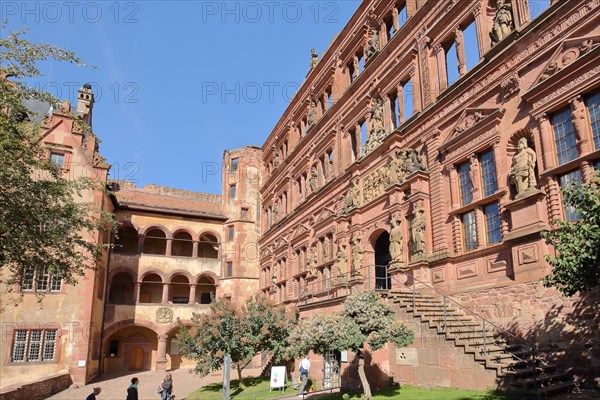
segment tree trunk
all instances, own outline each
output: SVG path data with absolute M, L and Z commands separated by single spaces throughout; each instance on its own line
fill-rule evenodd
M 244 382 L 242 378 L 242 366 L 241 368 L 239 361 L 236 365 L 238 376 L 239 386 L 245 388 L 245 386 Z
M 360 349 L 357 353 L 358 363 L 358 373 L 363 387 L 364 395 L 362 398 L 364 400 L 371 400 L 372 396 L 370 386 L 366 376 L 364 367 L 365 367 L 364 357 L 362 352 Z

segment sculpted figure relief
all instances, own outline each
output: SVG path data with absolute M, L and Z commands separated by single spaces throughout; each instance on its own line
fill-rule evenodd
M 377 30 L 373 29 L 371 29 L 371 35 L 366 52 L 366 56 L 368 60 L 369 59 L 376 54 L 379 50 L 379 34 Z
M 318 187 L 318 174 L 317 169 L 314 165 L 312 168 L 311 166 L 311 175 L 309 181 L 310 188 L 312 192 L 313 192 L 317 191 Z
M 401 168 L 402 172 L 405 176 L 417 171 L 424 171 L 426 170 L 425 166 L 422 162 L 420 157 L 416 150 L 412 149 L 405 149 L 402 153 L 402 164 Z
M 317 109 L 315 101 L 311 101 L 309 109 L 307 116 L 307 123 L 310 128 L 318 122 Z
M 318 54 L 314 48 L 312 49 L 311 50 L 311 54 L 310 69 L 315 68 L 319 61 L 319 57 Z
M 514 26 L 512 10 L 512 6 L 510 0 L 497 0 L 497 10 L 495 16 L 494 16 L 492 32 L 490 32 L 490 36 L 492 40 L 492 44 L 495 44 L 501 41 L 505 38 L 514 30 Z
M 317 258 L 317 253 L 314 247 L 311 249 L 311 253 L 308 264 L 308 275 L 311 276 L 316 276 L 316 269 L 318 261 Z
M 403 262 L 403 232 L 401 226 L 400 219 L 393 219 L 391 223 L 392 227 L 390 234 L 390 243 L 389 250 L 391 258 L 391 264 L 397 264 Z
M 277 223 L 278 222 L 279 212 L 279 203 L 277 202 L 275 202 L 273 209 L 273 223 Z
M 276 286 L 277 280 L 277 265 L 275 264 L 274 263 L 272 268 L 271 275 L 271 286 L 274 287 Z
M 276 169 L 280 164 L 280 156 L 279 151 L 275 151 L 273 158 L 273 165 Z
M 352 185 L 346 194 L 344 201 L 344 207 L 343 212 L 346 213 L 352 209 L 359 206 L 360 196 L 360 186 L 359 179 L 357 178 L 352 181 Z
M 375 99 L 372 106 L 370 110 L 370 117 L 371 126 L 368 138 L 365 144 L 365 154 L 370 152 L 380 145 L 385 137 L 385 132 L 383 114 L 383 102 L 379 99 Z
M 517 152 L 513 157 L 510 175 L 510 180 L 512 184 L 516 186 L 517 193 L 517 197 L 532 189 L 538 184 L 535 176 L 536 154 L 532 149 L 528 147 L 527 140 L 524 136 L 518 142 L 518 147 Z
M 337 276 L 340 277 L 344 277 L 347 269 L 347 264 L 346 247 L 343 243 L 342 245 L 338 246 L 338 251 L 336 256 L 336 260 Z
M 425 249 L 425 226 L 426 228 L 425 210 L 422 208 L 418 208 L 415 212 L 415 216 L 413 220 L 411 226 L 412 242 L 412 254 L 420 254 L 424 253 Z
M 360 271 L 362 267 L 363 256 L 363 252 L 360 241 L 361 242 L 360 238 L 355 238 L 352 244 L 352 259 L 351 276 L 355 276 L 361 274 L 357 271 Z

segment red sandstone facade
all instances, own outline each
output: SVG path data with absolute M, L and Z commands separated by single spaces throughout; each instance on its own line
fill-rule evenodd
M 572 181 L 588 182 L 600 160 L 598 113 L 600 90 L 597 61 L 600 50 L 597 19 L 600 2 L 575 0 L 550 2 L 461 0 L 409 1 L 364 1 L 319 61 L 263 145 L 266 174 L 262 188 L 261 290 L 281 302 L 300 306 L 301 315 L 337 309 L 347 294 L 364 288 L 401 289 L 414 280 L 418 291 L 437 291 L 452 296 L 465 307 L 471 308 L 492 322 L 516 332 L 539 334 L 540 351 L 578 368 L 581 375 L 597 376 L 597 354 L 590 354 L 585 344 L 597 343 L 597 324 L 589 315 L 580 321 L 586 328 L 562 342 L 556 329 L 543 331 L 558 320 L 573 320 L 577 310 L 591 311 L 595 301 L 561 298 L 555 290 L 545 289 L 537 282 L 549 272 L 544 257 L 552 251 L 538 235 L 556 219 L 576 217 L 561 205 L 560 186 Z M 461 357 L 434 340 L 428 344 L 431 333 L 423 327 L 410 349 L 385 349 L 373 355 L 373 368 L 399 381 L 417 384 L 484 388 L 496 384 L 496 374 L 470 364 L 453 362 Z M 514 185 L 524 172 L 519 170 L 527 153 L 531 160 L 525 184 Z M 530 6 L 546 8 L 531 21 Z M 404 314 L 407 323 L 419 323 Z M 509 23 L 500 19 L 510 13 Z

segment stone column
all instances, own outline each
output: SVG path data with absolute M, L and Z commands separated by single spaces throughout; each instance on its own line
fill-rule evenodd
M 413 115 L 421 111 L 421 90 L 419 74 L 416 72 L 416 68 L 412 67 L 409 71 L 410 78 L 412 83 L 412 93 L 413 111 Z
M 172 238 L 167 238 L 166 241 L 166 256 L 171 256 L 172 254 Z
M 448 87 L 447 74 L 445 55 L 445 51 L 442 45 L 438 43 L 438 44 L 434 46 L 434 53 L 436 58 L 437 64 L 438 88 L 437 92 L 440 93 Z
M 485 247 L 486 243 L 486 236 L 487 226 L 484 213 L 482 207 L 476 207 L 475 210 L 476 229 L 477 245 L 477 249 Z
M 166 370 L 167 359 L 166 357 L 167 339 L 167 335 L 157 335 L 158 344 L 157 349 L 156 370 Z
M 585 106 L 581 95 L 577 95 L 571 101 L 572 115 L 572 119 L 577 142 L 578 151 L 580 156 L 590 153 L 592 150 L 590 141 L 587 139 L 591 136 L 588 131 L 588 125 Z
M 466 59 L 464 45 L 464 41 L 463 34 L 462 30 L 459 28 L 455 30 L 455 43 L 457 55 L 458 65 L 458 74 L 460 78 L 466 74 L 467 70 L 466 63 Z
M 544 169 L 550 169 L 556 167 L 556 162 L 554 152 L 554 139 L 552 133 L 552 128 L 547 114 L 544 113 L 536 117 L 539 126 L 542 148 L 542 156 L 544 164 Z
M 134 299 L 133 299 L 135 304 L 138 304 L 140 301 L 140 296 L 141 282 L 135 282 L 134 285 L 134 291 L 133 295 Z
M 454 165 L 448 165 L 447 168 L 449 170 L 450 180 L 451 205 L 451 208 L 454 209 L 458 208 L 460 203 L 459 198 L 459 192 L 458 188 L 459 188 L 458 174 L 456 169 Z
M 403 94 L 404 96 L 402 83 L 398 83 L 397 88 L 397 106 L 399 126 L 400 125 L 405 122 L 404 113 L 404 101 Z
M 590 161 L 586 160 L 581 163 L 582 179 L 583 183 L 589 183 L 594 175 L 595 175 L 595 171 L 593 166 L 590 162 Z
M 396 5 L 392 7 L 392 13 L 394 32 L 394 34 L 395 36 L 400 28 L 399 23 L 399 13 L 398 6 Z
M 144 247 L 144 243 L 145 237 L 143 236 L 138 236 L 138 254 L 142 254 L 143 252 Z
M 489 38 L 490 23 L 489 23 L 486 15 L 482 11 L 481 3 L 478 2 L 473 12 L 477 34 L 478 51 L 479 59 L 484 54 L 490 49 L 491 45 Z
M 169 285 L 169 283 L 163 283 L 162 298 L 161 303 L 164 304 L 168 303 Z
M 196 284 L 194 283 L 195 284 L 190 284 L 189 300 L 188 304 L 192 304 L 191 305 L 195 304 L 196 290 Z
M 194 239 L 193 244 L 192 258 L 198 258 L 198 252 L 199 242 L 195 240 Z

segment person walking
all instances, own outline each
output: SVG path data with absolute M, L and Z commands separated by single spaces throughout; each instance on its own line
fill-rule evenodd
M 306 388 L 308 381 L 308 377 L 311 365 L 308 354 L 306 354 L 299 364 L 299 371 L 302 384 L 301 383 L 300 389 L 298 393 L 298 398 L 304 398 L 304 395 L 307 394 Z
M 101 388 L 99 387 L 95 387 L 94 389 L 93 387 L 93 391 L 88 397 L 87 395 L 86 400 L 96 400 L 96 396 L 101 393 Z
M 131 384 L 127 389 L 127 396 L 126 400 L 138 400 L 138 390 L 139 378 L 135 377 L 131 379 Z
M 173 384 L 172 376 L 169 372 L 169 374 L 167 374 L 165 379 L 164 379 L 160 385 L 161 390 L 162 388 L 161 395 L 161 399 L 164 400 L 169 400 L 172 398 Z

